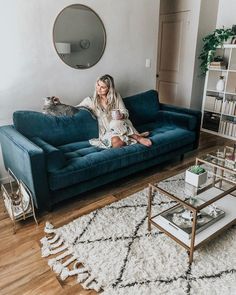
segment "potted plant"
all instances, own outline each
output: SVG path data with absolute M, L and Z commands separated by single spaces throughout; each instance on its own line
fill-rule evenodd
M 202 185 L 207 181 L 207 172 L 202 166 L 198 165 L 193 165 L 195 166 L 191 166 L 187 171 L 186 169 L 185 178 L 185 182 L 189 183 L 194 186 L 197 187 L 198 187 Z
M 217 47 L 222 47 L 225 42 L 231 37 L 235 36 L 235 30 L 230 28 L 226 29 L 224 27 L 220 29 L 216 29 L 212 34 L 210 34 L 203 38 L 203 47 L 201 52 L 199 56 L 199 58 L 201 61 L 200 67 L 203 77 L 206 73 L 208 69 L 209 64 L 213 61 L 215 56 Z

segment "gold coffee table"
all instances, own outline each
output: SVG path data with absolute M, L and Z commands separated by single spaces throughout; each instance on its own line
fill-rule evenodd
M 148 198 L 148 230 L 150 231 L 152 225 L 156 227 L 174 240 L 186 249 L 189 255 L 189 262 L 192 263 L 194 251 L 235 223 L 236 221 L 236 197 L 232 194 L 236 189 L 236 184 L 225 177 L 219 176 L 213 170 L 212 177 L 210 172 L 206 184 L 202 187 L 197 189 L 186 183 L 184 178 L 185 172 L 175 175 L 156 184 L 149 183 Z M 169 208 L 160 212 L 156 215 L 152 215 L 153 201 L 156 192 L 158 192 L 157 198 L 165 198 L 164 203 L 169 203 Z M 183 221 L 183 226 L 176 226 L 178 220 L 182 218 L 183 214 L 191 214 L 192 220 Z M 212 221 L 207 224 L 207 212 L 213 214 Z M 189 234 L 182 229 L 187 222 Z M 218 220 L 216 214 L 222 214 Z M 201 225 L 202 219 L 207 225 Z M 202 159 L 196 159 L 197 164 Z M 177 213 L 171 213 L 172 211 Z

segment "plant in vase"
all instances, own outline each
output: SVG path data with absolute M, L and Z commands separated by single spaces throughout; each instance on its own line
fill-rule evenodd
M 207 181 L 207 172 L 202 166 L 198 165 L 193 165 L 195 166 L 191 166 L 187 171 L 186 169 L 185 178 L 185 182 L 189 183 L 194 186 L 197 187 L 198 187 L 202 185 Z

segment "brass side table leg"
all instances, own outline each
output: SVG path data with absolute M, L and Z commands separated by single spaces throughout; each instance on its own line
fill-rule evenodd
M 224 175 L 224 171 L 225 170 L 221 169 L 221 174 L 220 172 L 221 177 L 225 176 Z M 221 179 L 219 185 L 221 189 L 222 187 L 222 178 Z
M 190 265 L 193 261 L 193 257 L 195 242 L 196 229 L 197 217 L 197 211 L 196 209 L 193 213 L 193 220 L 192 231 L 191 244 L 190 248 L 189 261 Z
M 213 178 L 213 186 L 215 186 L 216 175 L 215 175 L 217 171 L 217 169 L 215 166 L 213 169 L 213 175 L 214 173 Z
M 149 184 L 148 193 L 148 231 L 151 231 L 151 220 L 150 222 L 151 218 L 151 213 L 152 199 L 153 197 L 152 188 Z

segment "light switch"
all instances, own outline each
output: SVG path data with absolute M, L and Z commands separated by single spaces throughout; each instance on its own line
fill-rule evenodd
M 151 60 L 150 59 L 146 59 L 146 60 L 145 64 L 146 68 L 150 68 L 151 66 Z

